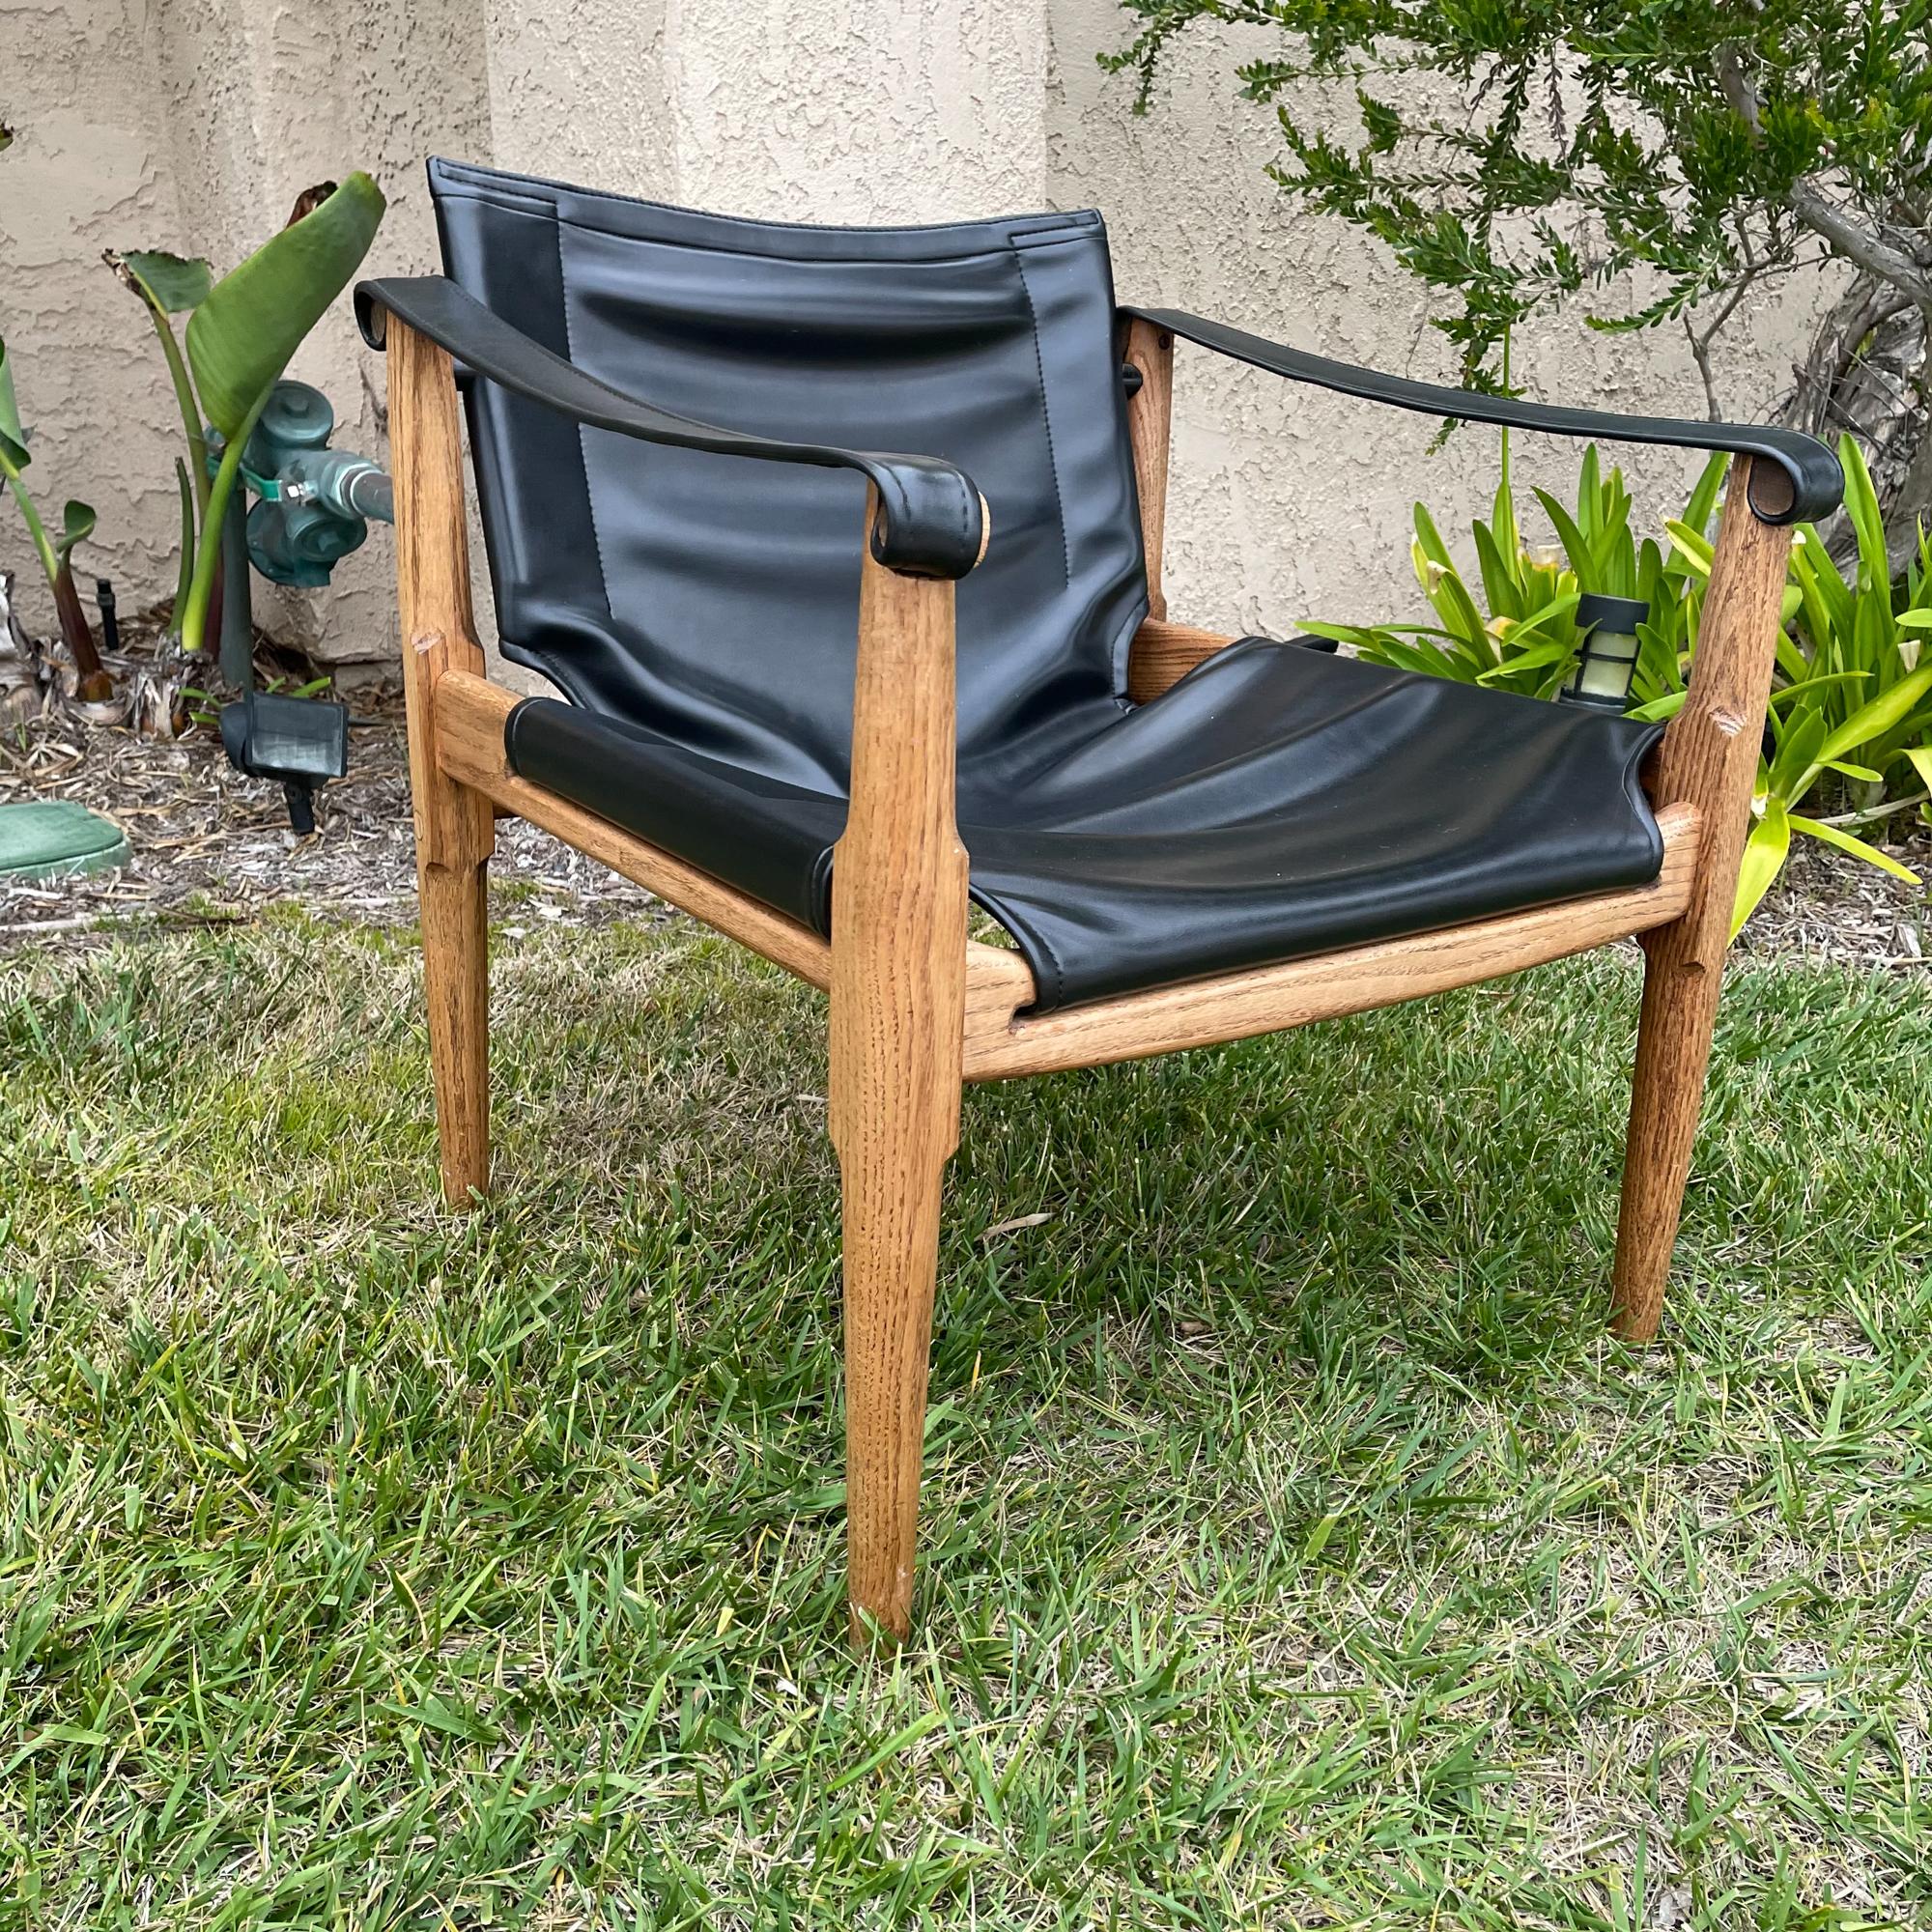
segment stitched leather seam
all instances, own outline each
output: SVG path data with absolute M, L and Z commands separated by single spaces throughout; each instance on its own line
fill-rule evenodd
M 824 265 L 842 267 L 937 267 L 1000 258 L 1022 246 L 1038 246 L 1092 238 L 1094 230 L 1077 230 L 1064 236 L 1051 236 L 1042 242 L 1024 241 L 951 254 L 904 257 L 854 255 L 850 256 L 796 257 L 677 238 L 631 234 L 574 219 L 554 204 L 543 204 L 544 211 L 561 227 L 612 240 L 715 255 L 727 255 L 740 260 L 810 267 Z M 444 191 L 443 201 L 473 200 L 488 206 L 502 206 L 486 195 L 466 195 Z M 820 232 L 809 224 L 793 224 L 808 233 Z M 854 230 L 858 235 L 871 231 Z
M 497 194 L 535 199 L 530 188 L 548 190 L 545 200 L 567 194 L 584 202 L 650 210 L 719 224 L 759 230 L 832 236 L 870 236 L 878 233 L 930 235 L 991 225 L 976 222 L 905 223 L 879 228 L 864 224 L 835 224 L 764 219 L 689 208 L 598 189 L 588 189 L 545 178 L 523 176 L 474 163 L 438 159 L 448 183 L 454 170 L 469 178 L 458 187 L 443 185 L 440 197 L 486 200 Z M 1012 217 L 1008 227 L 1037 233 L 1064 227 L 1093 234 L 1102 226 L 1098 210 L 1050 211 Z
M 597 516 L 596 498 L 590 485 L 584 437 L 587 426 L 580 421 L 576 424 L 581 469 L 588 517 L 599 568 L 600 589 L 608 620 L 614 625 L 614 614 L 611 603 L 608 572 Z M 560 297 L 559 307 L 565 340 L 565 360 L 576 364 L 569 310 L 567 260 L 564 253 L 562 224 L 559 220 L 553 223 L 555 240 Z
M 1018 275 L 1027 308 L 1040 384 L 1040 413 L 1048 449 L 1049 469 L 1053 483 L 1055 512 L 1063 554 L 1065 586 L 1071 589 L 1070 553 L 1057 454 L 1054 445 L 1050 408 L 1037 313 L 1027 279 L 1024 257 L 1019 248 L 1009 248 Z

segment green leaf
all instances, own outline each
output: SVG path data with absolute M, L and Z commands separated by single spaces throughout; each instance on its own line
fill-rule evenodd
M 1676 690 L 1665 694 L 1629 711 L 1627 716 L 1635 722 L 1663 722 L 1675 716 L 1682 708 L 1688 697 L 1688 691 Z
M 1709 459 L 1692 492 L 1682 522 L 1701 538 L 1707 535 L 1717 505 L 1720 490 L 1731 460 L 1728 454 L 1717 453 Z
M 234 439 L 281 374 L 298 347 L 356 271 L 380 224 L 386 204 L 378 185 L 366 173 L 354 173 L 310 213 L 281 231 L 217 282 L 194 311 L 186 327 L 186 349 L 202 407 L 223 438 Z
M 62 534 L 53 541 L 54 552 L 62 563 L 68 562 L 74 548 L 92 534 L 97 521 L 95 509 L 83 502 L 70 498 L 65 504 Z
M 1837 827 L 1818 820 L 1793 815 L 1789 822 L 1792 828 L 1861 860 L 1912 885 L 1920 883 L 1918 874 L 1882 851 Z
M 1571 591 L 1556 596 L 1521 619 L 1515 629 L 1517 634 L 1538 630 L 1545 624 L 1574 611 L 1579 600 L 1579 592 Z M 1567 637 L 1558 639 L 1567 649 L 1571 640 Z
M 1916 630 L 1932 630 L 1932 609 L 1914 609 L 1898 613 L 1894 620 L 1900 627 Z
M 1566 642 L 1550 640 L 1521 651 L 1512 651 L 1505 662 L 1482 673 L 1477 682 L 1486 686 L 1497 684 L 1526 671 L 1568 661 L 1571 655 L 1571 648 Z
M 1471 526 L 1485 593 L 1493 614 L 1515 620 L 1522 615 L 1522 597 L 1501 548 L 1488 526 L 1478 519 Z
M 13 471 L 25 469 L 31 460 L 26 444 L 26 434 L 21 424 L 14 393 L 11 362 L 4 340 L 0 338 L 0 457 Z
M 1861 587 L 1889 584 L 1889 573 L 1882 509 L 1861 453 L 1854 439 L 1848 433 L 1839 438 L 1838 452 L 1845 477 L 1844 507 L 1857 534 L 1860 554 Z
M 129 251 L 124 254 L 109 249 L 103 257 L 124 284 L 160 314 L 178 314 L 195 310 L 210 293 L 213 282 L 212 265 L 204 258 L 187 258 L 165 251 Z
M 1821 762 L 1839 757 L 1867 742 L 1880 737 L 1904 721 L 1932 688 L 1932 665 L 1912 672 L 1889 689 L 1866 702 L 1825 740 L 1817 755 Z
M 1586 592 L 1594 589 L 1596 580 L 1591 546 L 1570 512 L 1545 490 L 1538 488 L 1533 492 L 1549 518 L 1581 589 Z
M 1922 782 L 1932 791 L 1932 743 L 1922 746 L 1907 748 L 1903 754 L 1911 763 Z
M 1766 779 L 1769 794 L 1787 805 L 1796 804 L 1811 784 L 1823 761 L 1820 754 L 1830 726 L 1824 713 L 1817 708 L 1801 708 L 1798 716 L 1789 722 Z
M 1453 561 L 1426 507 L 1419 502 L 1414 505 L 1413 520 L 1418 542 L 1425 556 L 1445 570 L 1453 570 Z
M 1788 857 L 1790 840 L 1790 819 L 1782 803 L 1775 797 L 1766 799 L 1763 816 L 1754 822 L 1746 844 L 1733 911 L 1730 937 L 1733 941 L 1781 870 Z
M 1666 521 L 1665 528 L 1674 550 L 1696 577 L 1707 580 L 1710 574 L 1715 554 L 1714 547 L 1701 531 L 1691 526 L 1688 521 Z
M 1825 768 L 1859 781 L 1875 783 L 1882 782 L 1883 775 L 1869 767 L 1841 760 L 1824 760 Z

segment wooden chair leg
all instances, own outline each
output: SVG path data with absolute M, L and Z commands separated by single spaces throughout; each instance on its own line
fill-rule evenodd
M 962 1085 L 968 865 L 953 823 L 954 707 L 952 583 L 896 576 L 867 554 L 862 568 L 850 809 L 833 865 L 829 1123 L 842 1172 L 847 1385 L 847 1538 L 853 1641 L 866 1642 L 869 1621 L 892 1639 L 909 1633 L 942 1175 L 956 1144 Z
M 1658 1328 L 1694 1143 L 1718 1006 L 1721 971 L 1661 942 L 1647 952 L 1632 1107 L 1628 1132 L 1613 1284 L 1613 1327 L 1627 1341 L 1649 1341 Z
M 909 1633 L 914 1586 L 917 1523 L 945 1154 L 934 1157 L 936 1122 L 909 1119 L 904 1094 L 875 1090 L 868 1094 L 844 1093 L 839 1097 L 843 1231 L 843 1291 L 846 1381 L 847 1544 L 852 1633 L 855 1643 L 866 1643 L 873 1627 L 892 1639 Z
M 1613 1329 L 1628 1341 L 1649 1341 L 1659 1323 L 1697 1125 L 1772 674 L 1791 531 L 1757 521 L 1750 506 L 1752 465 L 1741 458 L 1732 469 L 1689 695 L 1660 746 L 1650 790 L 1659 808 L 1688 802 L 1700 810 L 1703 844 L 1690 903 L 1681 918 L 1643 935 L 1646 968 L 1613 1277 Z
M 440 1179 L 446 1203 L 462 1208 L 489 1190 L 489 1134 L 487 864 L 448 866 L 421 862 L 418 876 L 429 1034 L 439 1132 Z
M 393 318 L 387 328 L 391 452 L 396 510 L 399 596 L 404 631 L 403 667 L 431 1044 L 444 1198 L 461 1207 L 489 1187 L 486 864 L 494 848 L 494 810 L 486 794 L 451 780 L 438 756 L 436 687 L 451 669 L 482 675 L 485 659 L 473 637 L 456 394 L 448 355 Z

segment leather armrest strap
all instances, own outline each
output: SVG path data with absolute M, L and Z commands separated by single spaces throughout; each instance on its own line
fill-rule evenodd
M 972 571 L 981 553 L 984 535 L 980 497 L 971 480 L 953 465 L 927 456 L 853 450 L 762 437 L 680 417 L 603 383 L 514 327 L 444 276 L 424 276 L 360 281 L 355 295 L 358 326 L 371 348 L 384 347 L 385 317 L 391 314 L 448 352 L 457 362 L 483 379 L 594 427 L 662 444 L 776 461 L 857 469 L 868 477 L 878 492 L 882 514 L 871 534 L 877 561 L 901 574 L 957 579 Z
M 1122 311 L 1196 344 L 1283 377 L 1402 409 L 1460 420 L 1490 423 L 1548 434 L 1740 453 L 1754 457 L 1749 493 L 1752 513 L 1764 524 L 1784 525 L 1820 518 L 1838 506 L 1844 481 L 1836 455 L 1816 438 L 1787 428 L 1631 415 L 1561 407 L 1392 376 L 1294 350 L 1251 333 L 1178 310 L 1123 306 Z

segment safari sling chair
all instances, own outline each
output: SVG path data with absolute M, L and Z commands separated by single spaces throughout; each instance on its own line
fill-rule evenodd
M 1689 1168 L 1769 691 L 1791 526 L 1835 501 L 1839 470 L 1825 447 L 1793 432 L 1563 410 L 1363 372 L 1176 311 L 1116 307 L 1102 220 L 1091 211 L 923 227 L 834 228 L 727 219 L 440 160 L 429 169 L 447 275 L 363 282 L 356 300 L 365 339 L 386 353 L 411 767 L 442 1190 L 460 1208 L 489 1185 L 485 871 L 497 814 L 524 817 L 830 994 L 830 1129 L 842 1175 L 849 1587 L 855 1635 L 908 1631 L 943 1171 L 957 1142 L 962 1083 L 1093 1065 L 1245 1037 L 1428 995 L 1638 934 L 1647 957 L 1613 1282 L 1614 1327 L 1633 1341 L 1655 1333 Z M 1735 452 L 1688 698 L 1668 728 L 1170 621 L 1159 583 L 1176 338 L 1300 382 L 1426 414 L 1575 436 Z M 469 589 L 458 394 L 463 396 L 503 653 L 565 694 L 522 699 L 487 679 Z M 1006 928 L 1011 949 L 968 939 L 969 901 Z

